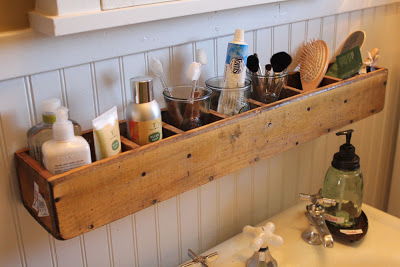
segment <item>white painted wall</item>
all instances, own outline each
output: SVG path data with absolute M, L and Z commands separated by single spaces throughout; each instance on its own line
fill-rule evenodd
M 376 7 L 358 8 L 363 3 L 372 1 L 345 1 L 355 3 L 344 8 L 340 1 L 317 1 L 327 5 L 317 5 L 315 1 L 300 0 L 188 17 L 56 38 L 29 32 L 0 37 L 0 194 L 0 266 L 97 266 L 175 266 L 187 259 L 186 250 L 190 248 L 197 252 L 204 251 L 241 231 L 243 225 L 256 223 L 296 203 L 298 192 L 316 192 L 320 188 L 333 154 L 344 141 L 332 133 L 180 195 L 71 240 L 59 241 L 51 237 L 27 212 L 20 201 L 12 153 L 26 146 L 26 130 L 40 120 L 40 101 L 49 97 L 60 97 L 71 110 L 71 117 L 88 129 L 92 118 L 114 105 L 118 105 L 119 117 L 123 120 L 126 104 L 131 98 L 128 81 L 130 77 L 149 74 L 148 60 L 152 55 L 160 58 L 166 69 L 166 81 L 171 84 L 185 83 L 182 73 L 193 59 L 195 48 L 205 48 L 210 58 L 201 79 L 221 74 L 226 46 L 236 28 L 244 27 L 251 52 L 257 52 L 263 63 L 275 52 L 283 50 L 293 53 L 302 41 L 320 37 L 327 42 L 331 50 L 335 51 L 350 32 L 360 28 L 367 32 L 367 40 L 362 53 L 379 46 L 381 53 L 381 64 L 389 69 L 385 109 L 381 113 L 353 124 L 355 131 L 354 140 L 365 177 L 364 202 L 382 209 L 386 208 L 399 120 L 399 50 L 396 45 L 399 41 L 400 4 L 380 5 L 387 1 L 373 1 Z M 160 84 L 156 79 L 155 86 L 156 99 L 163 106 Z M 237 17 L 243 18 L 239 23 Z

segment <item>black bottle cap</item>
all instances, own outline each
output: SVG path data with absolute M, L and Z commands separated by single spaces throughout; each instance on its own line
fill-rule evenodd
M 344 135 L 346 135 L 346 143 L 340 146 L 340 151 L 334 154 L 332 165 L 335 168 L 344 171 L 354 171 L 359 169 L 360 167 L 360 160 L 359 156 L 355 153 L 355 148 L 351 143 L 350 144 L 352 132 L 355 131 L 351 129 L 349 130 L 343 131 L 336 133 L 337 136 Z

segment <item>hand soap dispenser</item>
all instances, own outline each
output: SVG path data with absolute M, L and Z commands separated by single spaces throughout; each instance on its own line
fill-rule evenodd
M 68 118 L 68 109 L 62 106 L 56 109 L 56 122 L 52 125 L 53 135 L 53 139 L 45 142 L 42 147 L 43 159 L 43 163 L 45 168 L 50 171 L 51 174 L 56 175 L 87 164 L 91 164 L 91 156 L 89 144 L 82 136 L 75 136 L 74 133 L 73 123 Z
M 359 156 L 355 154 L 355 147 L 350 143 L 353 130 L 347 130 L 336 133 L 337 136 L 346 135 L 346 143 L 340 146 L 340 151 L 334 154 L 332 164 L 327 171 L 323 187 L 322 194 L 323 197 L 336 200 L 336 205 L 325 207 L 326 213 L 325 219 L 329 225 L 330 224 L 338 228 L 348 228 L 356 225 L 362 212 L 361 208 L 363 197 L 363 176 L 360 167 L 360 160 Z

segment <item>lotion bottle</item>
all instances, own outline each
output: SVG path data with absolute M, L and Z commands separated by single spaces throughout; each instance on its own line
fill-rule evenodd
M 42 118 L 43 121 L 34 126 L 28 130 L 27 135 L 29 151 L 30 156 L 40 163 L 42 163 L 42 153 L 41 149 L 44 142 L 53 139 L 53 135 L 52 126 L 56 119 L 55 110 L 61 106 L 61 101 L 57 98 L 51 98 L 41 102 Z M 82 135 L 82 130 L 80 125 L 76 121 L 71 120 L 74 126 L 74 131 L 75 135 Z
M 333 158 L 332 164 L 327 171 L 322 191 L 322 197 L 329 198 L 336 200 L 336 205 L 327 207 L 325 208 L 326 212 L 325 220 L 330 224 L 338 228 L 348 228 L 353 226 L 357 223 L 362 211 L 361 207 L 363 199 L 363 176 L 360 167 L 360 158 L 355 152 L 355 147 L 350 143 L 353 130 L 347 130 L 336 133 L 337 136 L 342 135 L 346 135 L 346 143 L 340 146 L 340 151 L 336 153 Z
M 72 122 L 68 120 L 68 108 L 60 106 L 56 111 L 56 121 L 53 125 L 53 139 L 45 142 L 42 147 L 43 161 L 44 167 L 54 175 L 59 174 L 84 165 L 92 163 L 89 144 L 83 137 L 74 135 L 74 128 Z
M 162 130 L 161 111 L 158 104 L 154 98 L 152 78 L 148 76 L 133 78 L 130 80 L 133 97 L 133 101 L 128 105 L 127 110 L 126 119 L 129 139 L 134 142 L 140 145 L 144 145 L 161 140 L 162 138 Z

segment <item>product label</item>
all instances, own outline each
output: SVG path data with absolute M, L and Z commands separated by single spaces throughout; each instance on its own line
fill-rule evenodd
M 102 128 L 93 132 L 94 133 L 95 147 L 96 159 L 99 160 L 121 153 L 121 147 L 120 134 L 118 120 L 116 119 L 113 124 L 107 124 Z
M 338 217 L 328 214 L 324 214 L 325 221 L 326 220 L 327 220 L 334 223 L 343 224 L 345 220 L 345 218 L 343 217 Z
M 347 235 L 362 234 L 363 232 L 363 230 L 361 229 L 352 229 L 350 230 L 340 229 L 340 232 L 345 234 Z
M 49 211 L 48 213 L 47 205 L 43 197 L 39 192 L 39 187 L 37 183 L 35 181 L 34 183 L 34 200 L 32 206 L 32 208 L 38 211 L 38 217 L 44 217 L 49 216 Z
M 143 145 L 158 141 L 162 139 L 162 126 L 161 117 L 159 118 L 154 120 L 141 122 L 129 121 L 129 132 L 131 140 L 136 143 L 140 145 Z
M 58 174 L 62 173 L 81 166 L 88 164 L 88 163 L 85 159 L 81 158 L 80 158 L 76 155 L 73 154 L 71 155 L 62 156 L 58 157 L 58 161 L 54 166 L 54 167 L 53 171 L 55 175 Z M 65 160 L 70 160 L 70 161 L 65 162 L 67 161 Z M 73 159 L 75 159 L 76 160 L 71 160 Z
M 227 50 L 227 55 L 225 65 L 223 86 L 226 88 L 232 88 L 241 87 L 244 85 L 246 76 L 246 67 L 248 50 L 248 46 L 244 45 L 229 43 Z

